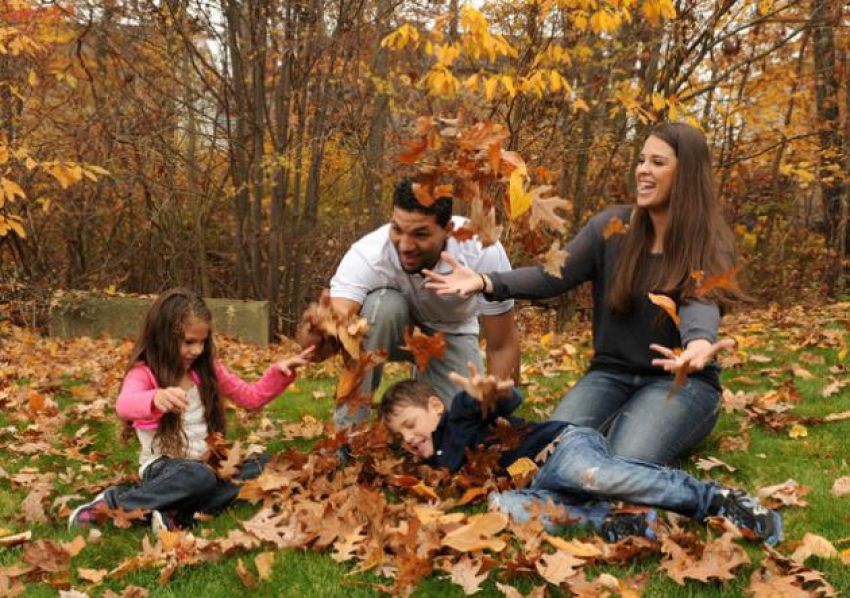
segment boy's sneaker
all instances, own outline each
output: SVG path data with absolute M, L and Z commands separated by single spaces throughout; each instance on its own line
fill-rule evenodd
M 611 543 L 615 543 L 627 537 L 631 536 L 646 537 L 654 540 L 658 538 L 650 523 L 657 521 L 657 514 L 653 509 L 645 513 L 617 513 L 607 516 L 601 525 L 600 533 L 607 542 Z
M 782 538 L 782 519 L 778 512 L 765 508 L 755 498 L 748 495 L 744 491 L 725 488 L 719 488 L 711 500 L 708 510 L 709 515 L 721 516 L 726 518 L 738 527 L 749 530 L 759 538 L 769 545 L 775 545 Z
M 103 508 L 107 507 L 104 497 L 105 493 L 101 492 L 90 501 L 76 507 L 69 517 L 68 524 L 69 531 L 75 527 L 83 527 L 92 526 L 97 524 L 97 511 Z
M 172 531 L 179 528 L 175 517 L 172 512 L 162 512 L 158 510 L 153 510 L 151 513 L 151 530 L 155 538 L 159 536 L 160 531 Z

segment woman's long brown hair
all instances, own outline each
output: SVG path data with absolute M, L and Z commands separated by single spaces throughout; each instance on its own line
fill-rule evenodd
M 199 380 L 198 389 L 204 409 L 205 419 L 210 432 L 225 432 L 226 422 L 223 405 L 220 398 L 214 366 L 214 349 L 211 313 L 201 297 L 189 289 L 177 287 L 162 293 L 153 304 L 148 312 L 142 331 L 133 349 L 127 369 L 127 373 L 141 361 L 151 369 L 160 389 L 178 385 L 184 373 L 180 353 L 180 346 L 183 339 L 184 327 L 189 318 L 194 317 L 206 322 L 210 328 L 202 353 L 191 365 Z M 185 449 L 185 433 L 182 427 L 180 414 L 168 412 L 160 420 L 155 440 L 162 454 L 172 457 L 182 457 Z
M 702 271 L 705 277 L 715 276 L 730 270 L 736 262 L 736 252 L 733 234 L 726 222 L 717 196 L 712 170 L 710 150 L 703 134 L 696 128 L 683 123 L 660 123 L 649 133 L 671 146 L 677 156 L 677 165 L 669 203 L 667 225 L 664 237 L 662 262 L 659 275 L 653 280 L 647 280 L 646 269 L 655 234 L 648 209 L 637 207 L 633 210 L 629 229 L 622 241 L 619 257 L 614 272 L 609 300 L 614 312 L 623 314 L 630 312 L 635 298 L 648 291 L 663 293 L 679 301 L 693 297 L 698 284 L 692 273 Z M 706 297 L 717 302 L 725 311 L 743 297 L 738 289 L 714 288 Z

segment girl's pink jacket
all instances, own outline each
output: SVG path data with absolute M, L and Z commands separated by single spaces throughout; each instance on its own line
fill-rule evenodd
M 135 428 L 142 429 L 156 429 L 163 412 L 154 407 L 153 400 L 159 386 L 151 370 L 144 362 L 140 362 L 128 372 L 123 382 L 116 406 L 117 413 L 121 419 L 132 421 Z M 247 409 L 257 409 L 265 405 L 284 391 L 296 379 L 296 374 L 285 375 L 280 369 L 274 366 L 270 367 L 258 381 L 253 384 L 248 384 L 231 372 L 219 361 L 215 361 L 214 367 L 220 393 L 239 405 Z M 200 383 L 199 377 L 193 370 L 189 374 L 196 385 Z

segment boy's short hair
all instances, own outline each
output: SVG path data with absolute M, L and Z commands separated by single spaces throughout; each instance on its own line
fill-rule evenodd
M 385 420 L 395 413 L 399 409 L 406 406 L 412 406 L 427 409 L 429 404 L 429 398 L 436 395 L 434 389 L 428 384 L 411 379 L 405 379 L 392 384 L 384 393 L 378 408 L 378 412 L 381 419 Z
M 393 196 L 393 206 L 409 212 L 413 211 L 435 216 L 436 223 L 440 226 L 445 228 L 451 219 L 453 206 L 453 201 L 451 197 L 445 196 L 438 197 L 430 206 L 426 206 L 420 203 L 413 192 L 413 179 L 405 178 L 396 185 Z

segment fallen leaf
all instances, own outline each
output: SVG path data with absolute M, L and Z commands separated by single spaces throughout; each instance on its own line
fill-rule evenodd
M 697 459 L 696 465 L 697 469 L 704 471 L 708 471 L 721 466 L 731 473 L 737 470 L 736 468 L 722 461 L 715 457 L 709 457 L 705 458 Z
M 107 576 L 109 570 L 103 569 L 95 569 L 79 568 L 77 570 L 77 574 L 80 579 L 93 583 L 98 584 Z
M 788 436 L 793 439 L 803 438 L 808 436 L 807 428 L 801 424 L 794 424 L 788 433 Z
M 831 489 L 831 493 L 836 496 L 841 497 L 850 495 L 850 476 L 843 476 L 837 479 L 836 479 Z M 1 539 L 0 543 L 2 543 Z
M 267 551 L 259 554 L 254 558 L 254 562 L 257 569 L 259 578 L 261 581 L 265 581 L 271 578 L 276 552 Z
M 480 559 L 473 559 L 468 555 L 465 554 L 448 569 L 450 576 L 450 581 L 463 589 L 465 595 L 473 595 L 481 590 L 480 586 L 487 578 L 489 574 L 487 571 L 481 572 L 482 563 Z
M 577 574 L 579 570 L 586 565 L 586 562 L 565 551 L 558 551 L 554 553 L 542 555 L 535 564 L 538 573 L 548 582 L 554 585 L 558 586 L 571 577 Z
M 460 552 L 467 552 L 486 549 L 498 552 L 504 549 L 506 544 L 503 540 L 494 536 L 505 528 L 508 522 L 508 515 L 500 512 L 489 512 L 482 514 L 470 516 L 467 524 L 449 533 L 443 538 L 441 545 L 450 547 Z
M 258 583 L 251 573 L 248 571 L 243 562 L 242 559 L 238 559 L 235 570 L 240 579 L 245 587 L 252 590 L 258 588 Z
M 834 558 L 838 556 L 838 552 L 834 545 L 821 536 L 807 532 L 804 536 L 802 542 L 793 553 L 790 558 L 795 561 L 802 563 L 810 556 L 816 556 L 822 558 Z

